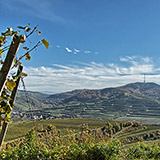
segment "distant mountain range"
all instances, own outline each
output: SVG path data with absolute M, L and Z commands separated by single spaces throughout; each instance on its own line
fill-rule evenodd
M 128 84 L 124 86 L 113 88 L 108 88 L 92 90 L 85 89 L 83 90 L 74 90 L 74 91 L 57 94 L 50 95 L 44 94 L 37 92 L 30 92 L 19 91 L 16 100 L 15 106 L 15 111 L 18 111 L 26 113 L 32 112 L 34 114 L 41 115 L 39 114 L 46 115 L 51 115 L 55 117 L 61 117 L 67 118 L 76 117 L 91 118 L 112 119 L 116 119 L 122 117 L 160 117 L 160 85 L 153 83 L 141 83 L 137 82 L 137 83 Z

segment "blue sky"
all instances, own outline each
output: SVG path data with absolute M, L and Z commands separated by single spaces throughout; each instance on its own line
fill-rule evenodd
M 160 84 L 160 10 L 160 0 L 84 0 L 14 0 L 1 0 L 0 3 L 1 8 L 0 13 L 1 19 L 0 32 L 4 32 L 7 27 L 11 27 L 15 29 L 19 25 L 25 26 L 26 24 L 30 23 L 32 27 L 38 24 L 42 35 L 38 37 L 39 39 L 46 38 L 50 44 L 48 51 L 42 46 L 35 51 L 32 52 L 32 58 L 30 62 L 23 61 L 28 76 L 25 80 L 27 90 L 40 91 L 48 93 L 54 93 L 68 91 L 75 89 L 82 89 L 86 88 L 90 89 L 94 89 L 119 86 L 138 81 L 143 82 L 143 75 L 146 74 L 146 81 Z M 36 43 L 37 37 L 33 36 L 32 44 Z

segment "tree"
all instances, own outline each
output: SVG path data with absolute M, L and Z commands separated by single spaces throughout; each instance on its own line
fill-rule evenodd
M 7 129 L 9 121 L 10 121 L 11 114 L 14 107 L 14 101 L 18 86 L 20 79 L 20 78 L 24 78 L 27 74 L 22 72 L 23 68 L 21 61 L 24 57 L 28 62 L 31 58 L 30 52 L 31 52 L 42 44 L 48 49 L 49 45 L 48 41 L 44 39 L 38 41 L 35 45 L 30 48 L 23 46 L 25 53 L 18 58 L 16 58 L 17 52 L 21 44 L 25 44 L 27 40 L 30 41 L 29 38 L 33 33 L 41 34 L 41 32 L 37 30 L 38 26 L 36 26 L 32 29 L 31 30 L 30 25 L 29 23 L 26 27 L 18 26 L 19 31 L 15 31 L 11 28 L 7 28 L 7 32 L 1 33 L 0 38 L 0 68 L 1 66 L 0 73 L 0 124 L 2 124 L 2 129 L 0 135 L 0 148 L 1 148 Z M 17 70 L 17 73 L 14 71 Z

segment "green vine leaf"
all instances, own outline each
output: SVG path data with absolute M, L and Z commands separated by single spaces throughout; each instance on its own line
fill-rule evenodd
M 25 56 L 27 61 L 29 61 L 31 59 L 31 55 L 28 53 L 26 53 Z
M 49 43 L 46 39 L 42 39 L 41 41 L 42 43 L 46 48 L 47 50 L 49 46 Z

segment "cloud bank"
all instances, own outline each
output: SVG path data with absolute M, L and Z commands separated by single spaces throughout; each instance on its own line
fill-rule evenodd
M 105 64 L 98 63 L 94 62 L 87 64 L 65 65 L 55 64 L 51 67 L 46 67 L 42 66 L 37 68 L 31 67 L 25 67 L 25 72 L 29 75 L 25 79 L 25 83 L 28 90 L 45 92 L 52 93 L 57 93 L 74 90 L 75 89 L 97 89 L 109 87 L 114 87 L 124 85 L 128 83 L 137 82 L 143 82 L 144 73 L 146 76 L 146 81 L 151 82 L 160 83 L 160 68 L 153 64 L 152 59 L 148 57 L 125 57 L 121 58 L 118 64 L 113 63 Z

